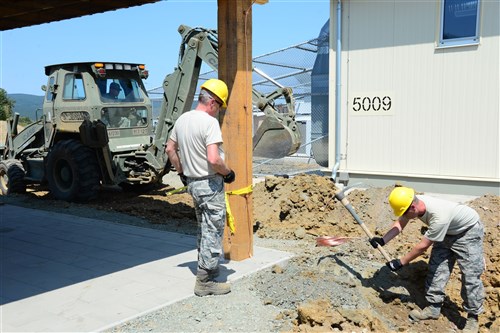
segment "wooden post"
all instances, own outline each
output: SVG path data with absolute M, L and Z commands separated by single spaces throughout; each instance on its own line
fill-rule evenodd
M 223 116 L 222 129 L 224 144 L 225 160 L 229 167 L 235 171 L 236 177 L 235 182 L 226 185 L 226 191 L 240 190 L 252 184 L 252 44 L 252 0 L 218 0 L 218 34 L 219 48 L 218 52 L 219 78 L 227 83 L 229 90 L 228 108 Z M 225 257 L 231 260 L 243 260 L 253 256 L 253 214 L 252 193 L 243 196 L 237 195 L 229 195 L 229 202 L 230 208 L 235 220 L 235 233 L 232 235 L 227 225 L 223 241 Z

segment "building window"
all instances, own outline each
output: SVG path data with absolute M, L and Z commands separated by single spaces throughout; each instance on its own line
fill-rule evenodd
M 479 4 L 480 0 L 442 0 L 441 21 L 441 26 L 439 46 L 455 46 L 477 44 L 479 43 Z

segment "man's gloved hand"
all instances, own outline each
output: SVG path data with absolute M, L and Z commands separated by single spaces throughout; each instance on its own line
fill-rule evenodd
M 403 265 L 401 263 L 400 259 L 394 259 L 390 261 L 385 264 L 392 270 L 390 271 L 396 271 L 403 267 Z
M 234 182 L 235 178 L 235 173 L 232 169 L 227 175 L 223 176 L 224 183 L 230 183 Z
M 379 237 L 374 237 L 369 240 L 369 241 L 373 248 L 377 248 L 379 246 L 377 245 L 384 246 L 385 244 L 385 242 L 383 238 Z
M 182 173 L 177 174 L 179 175 L 181 181 L 184 186 L 187 186 L 187 177 Z

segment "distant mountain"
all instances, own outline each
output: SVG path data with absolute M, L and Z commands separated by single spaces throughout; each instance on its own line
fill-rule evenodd
M 15 101 L 13 112 L 15 113 L 19 113 L 21 117 L 27 117 L 34 121 L 36 117 L 36 110 L 39 109 L 38 114 L 39 118 L 41 114 L 41 109 L 43 104 L 43 100 L 44 96 L 39 96 L 27 94 L 8 94 L 9 98 Z
M 8 94 L 8 97 L 15 101 L 14 110 L 15 113 L 19 113 L 23 117 L 27 117 L 34 121 L 36 116 L 36 110 L 42 108 L 43 104 L 43 100 L 44 96 L 39 96 L 27 94 Z M 158 118 L 161 108 L 162 98 L 157 98 L 151 97 L 153 113 L 153 119 Z M 38 112 L 38 118 L 43 113 L 40 109 Z M 194 109 L 195 104 L 193 104 Z

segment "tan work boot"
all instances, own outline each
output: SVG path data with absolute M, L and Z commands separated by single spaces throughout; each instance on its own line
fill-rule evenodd
M 436 306 L 428 306 L 421 310 L 415 309 L 410 312 L 409 316 L 413 321 L 417 321 L 431 319 L 438 319 L 440 315 L 441 308 Z
M 467 319 L 466 324 L 462 332 L 471 333 L 477 333 L 479 330 L 479 325 L 477 316 L 471 316 L 469 315 Z
M 197 277 L 194 290 L 195 295 L 199 296 L 218 295 L 223 295 L 228 293 L 231 291 L 231 287 L 229 283 L 217 282 L 212 275 L 212 271 L 209 271 L 199 268 L 197 273 Z

